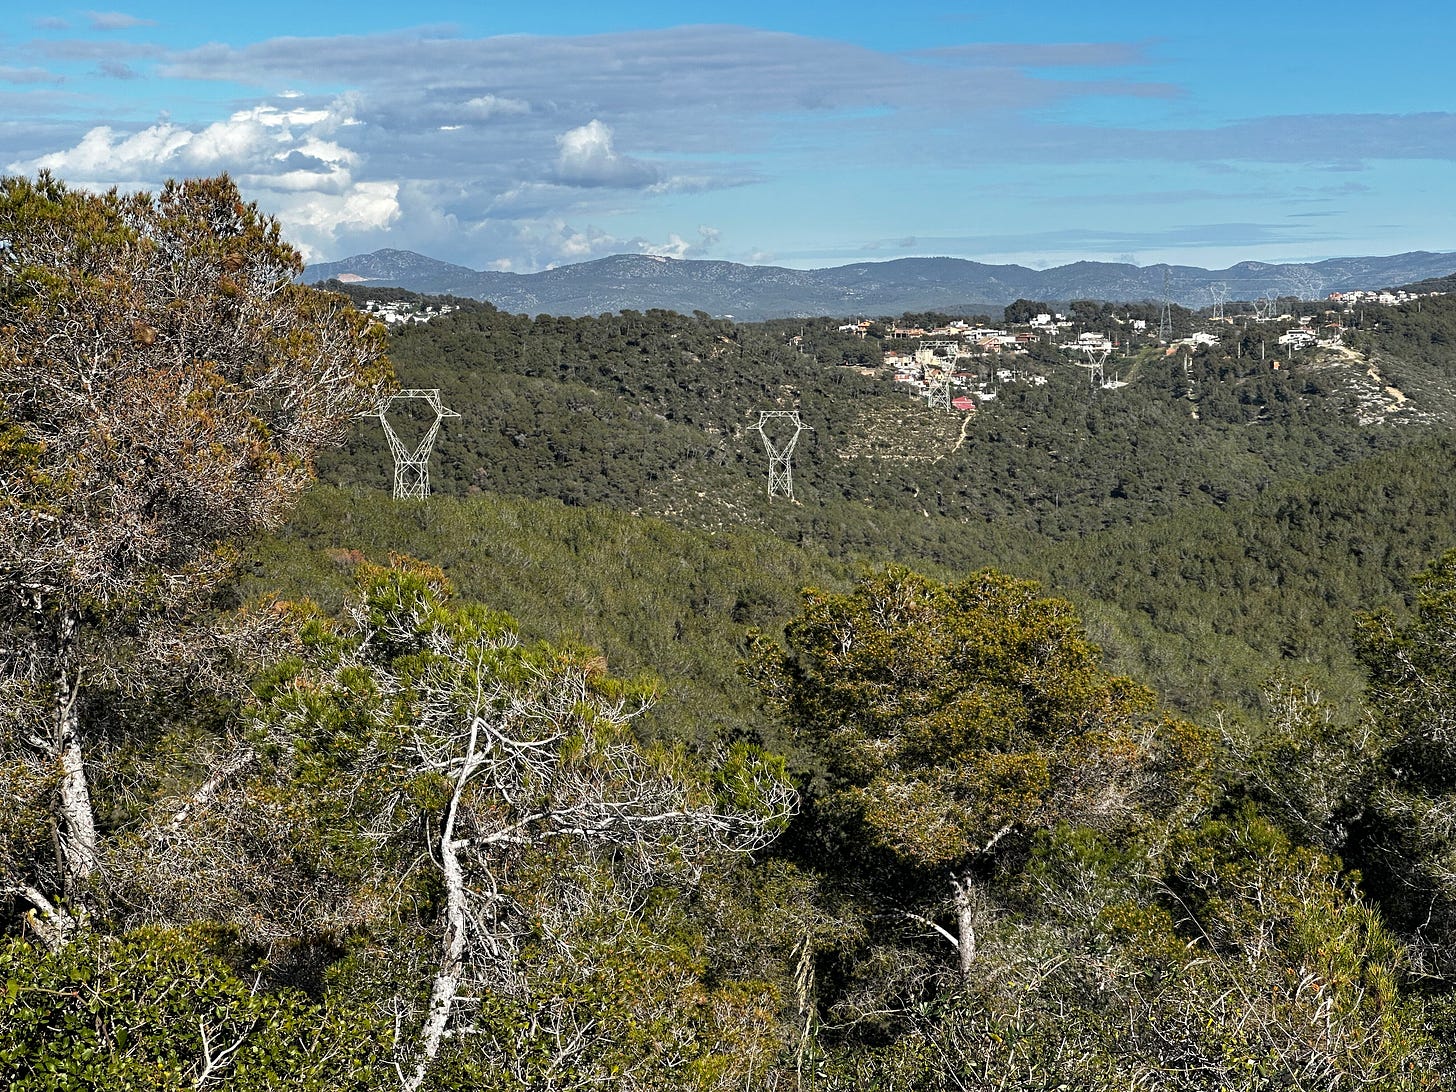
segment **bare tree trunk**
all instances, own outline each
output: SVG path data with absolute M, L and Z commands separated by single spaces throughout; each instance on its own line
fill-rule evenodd
M 425 1080 L 429 1067 L 437 1056 L 448 1026 L 464 969 L 467 938 L 467 896 L 463 869 L 455 836 L 455 826 L 461 795 L 473 771 L 478 729 L 473 725 L 469 743 L 438 841 L 437 849 L 446 893 L 445 926 L 440 963 L 434 978 L 425 1023 L 420 1034 L 420 1057 L 412 1075 L 402 1079 L 402 1092 L 417 1092 Z
M 977 937 L 975 932 L 977 900 L 974 896 L 979 893 L 974 890 L 974 882 L 969 876 L 951 877 L 953 904 L 956 918 L 959 973 L 963 982 L 968 981 L 976 954 Z
M 34 908 L 24 916 L 25 927 L 34 932 L 51 951 L 60 951 L 69 943 L 78 926 L 77 920 L 63 909 L 55 905 L 34 887 L 28 885 L 0 890 L 5 894 L 21 895 Z
M 97 832 L 87 779 L 85 756 L 82 744 L 79 703 L 80 669 L 75 652 L 76 632 L 79 620 L 73 609 L 61 608 L 57 625 L 54 677 L 56 692 L 55 733 L 55 754 L 61 770 L 57 832 L 60 860 L 62 894 L 68 899 L 74 899 L 97 866 Z
M 178 834 L 195 814 L 206 809 L 218 794 L 232 779 L 252 765 L 258 756 L 251 746 L 241 743 L 185 801 L 166 824 L 151 828 L 145 835 L 148 841 L 155 844 Z

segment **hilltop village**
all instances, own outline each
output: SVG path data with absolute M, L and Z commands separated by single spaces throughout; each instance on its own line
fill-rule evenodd
M 1275 371 L 1297 353 L 1315 350 L 1340 351 L 1346 347 L 1346 332 L 1360 327 L 1361 305 L 1398 306 L 1445 293 L 1398 290 L 1354 290 L 1332 293 L 1322 301 L 1264 298 L 1226 314 L 1222 304 L 1198 313 L 1174 307 L 1119 308 L 1087 301 L 1074 302 L 1071 315 L 1050 308 L 1029 312 L 1025 300 L 1007 307 L 1007 319 L 997 327 L 983 321 L 947 318 L 933 323 L 898 321 L 882 324 L 864 320 L 838 325 L 838 334 L 878 340 L 882 347 L 880 365 L 853 363 L 862 374 L 903 384 L 915 396 L 952 411 L 972 413 L 980 403 L 992 401 L 1003 384 L 1045 385 L 1049 368 L 1075 366 L 1088 371 L 1090 383 L 1109 389 L 1124 385 L 1115 372 L 1149 350 L 1188 354 L 1228 342 L 1231 351 L 1242 353 L 1244 341 L 1254 334 L 1258 352 Z

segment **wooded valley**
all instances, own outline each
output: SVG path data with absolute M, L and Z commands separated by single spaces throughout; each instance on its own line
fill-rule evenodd
M 1456 296 L 1346 315 L 1338 347 L 1272 352 L 1283 329 L 1325 303 L 1290 301 L 1284 322 L 1175 312 L 1175 337 L 1208 330 L 1204 344 L 1169 346 L 1128 331 L 1157 306 L 1077 303 L 1077 328 L 1116 336 L 1116 387 L 1093 387 L 1074 354 L 1041 340 L 1020 356 L 969 360 L 975 413 L 933 411 L 884 369 L 890 316 L 862 337 L 830 319 L 737 324 L 699 312 L 525 318 L 466 300 L 420 300 L 445 312 L 384 334 L 359 308 L 401 294 L 350 288 L 350 300 L 295 284 L 298 259 L 224 178 L 134 197 L 83 195 L 45 177 L 0 187 L 0 318 L 4 708 L 0 731 L 0 1075 L 12 1090 L 239 1089 L 1444 1089 L 1456 1070 L 1456 502 Z M 391 498 L 392 457 L 373 410 L 394 387 L 439 389 L 446 407 L 426 501 Z M 800 411 L 793 500 L 767 495 L 760 411 Z M 401 406 L 394 424 L 416 438 L 428 423 Z

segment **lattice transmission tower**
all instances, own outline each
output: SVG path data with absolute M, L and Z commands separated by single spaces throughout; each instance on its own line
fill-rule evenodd
M 916 362 L 921 367 L 929 409 L 942 408 L 949 414 L 952 410 L 952 389 L 956 362 L 958 358 L 959 342 L 925 342 L 915 355 Z M 936 355 L 936 348 L 949 348 L 952 355 L 948 360 Z
M 801 421 L 799 411 L 760 411 L 760 421 L 753 428 L 760 432 L 769 459 L 768 486 L 768 497 L 783 496 L 790 500 L 794 499 L 792 476 L 792 456 L 801 432 L 813 429 Z M 771 422 L 784 422 L 771 430 L 765 426 Z
M 1209 291 L 1213 301 L 1212 320 L 1218 322 L 1225 320 L 1225 306 L 1229 290 L 1226 284 L 1220 282 L 1209 285 Z
M 1105 347 L 1083 346 L 1089 360 L 1090 384 L 1094 388 L 1106 386 L 1106 377 L 1105 366 L 1111 352 L 1111 346 Z
M 429 494 L 429 457 L 442 422 L 446 418 L 457 418 L 461 415 L 445 407 L 442 403 L 439 389 L 407 389 L 395 393 L 380 404 L 377 413 L 394 458 L 395 468 L 393 495 L 395 499 L 425 499 Z M 417 444 L 412 448 L 408 447 L 388 421 L 388 414 L 394 403 L 401 401 L 422 400 L 434 411 L 434 418 Z
M 1172 330 L 1171 304 L 1169 290 L 1169 271 L 1166 266 L 1163 271 L 1163 296 L 1158 328 L 1158 337 L 1160 341 L 1166 342 L 1171 340 Z

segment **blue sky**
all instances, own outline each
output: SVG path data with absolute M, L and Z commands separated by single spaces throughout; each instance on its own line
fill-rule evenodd
M 915 255 L 946 255 L 1043 267 L 1084 259 L 1224 267 L 1239 260 L 1292 261 L 1456 247 L 1456 77 L 1449 55 L 1456 15 L 1415 0 L 1311 5 L 1122 3 L 734 2 L 401 3 L 257 0 L 228 6 L 146 1 L 105 9 L 55 7 L 6 20 L 0 34 L 0 170 L 28 174 L 44 168 L 79 186 L 153 187 L 167 178 L 229 171 L 312 261 L 390 247 L 414 250 L 463 265 L 525 272 L 625 251 L 810 267 Z

